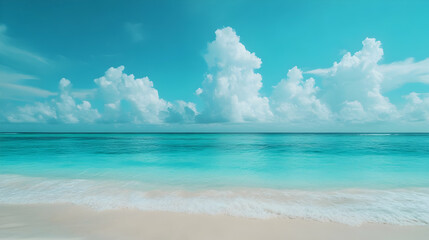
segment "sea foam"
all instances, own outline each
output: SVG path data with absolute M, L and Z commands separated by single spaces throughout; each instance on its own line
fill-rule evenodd
M 28 177 L 17 175 L 0 175 L 0 204 L 34 204 L 69 203 L 87 206 L 99 210 L 130 208 L 148 211 L 166 211 L 217 215 L 219 214 L 252 218 L 271 218 L 275 217 L 294 218 L 301 218 L 322 221 L 329 221 L 343 223 L 351 225 L 359 225 L 363 223 L 382 223 L 402 225 L 425 225 L 429 223 L 429 188 L 391 189 L 387 190 L 365 189 L 310 190 L 276 189 L 229 189 L 183 190 L 179 189 L 153 190 L 147 190 L 143 183 L 99 180 L 69 179 L 55 179 L 36 177 Z

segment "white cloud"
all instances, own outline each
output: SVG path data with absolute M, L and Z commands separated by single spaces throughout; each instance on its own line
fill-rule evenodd
M 97 89 L 95 88 L 91 89 L 85 89 L 73 90 L 71 93 L 72 97 L 79 99 L 83 99 L 94 98 L 97 92 Z
M 59 120 L 65 123 L 69 123 L 88 122 L 93 122 L 101 116 L 96 109 L 92 109 L 91 105 L 88 101 L 84 101 L 80 104 L 76 104 L 75 100 L 71 95 L 71 84 L 69 80 L 62 78 L 59 85 L 60 89 L 60 93 L 59 100 L 55 101 L 57 111 Z
M 342 105 L 342 107 L 339 114 L 341 116 L 341 120 L 348 122 L 358 123 L 362 122 L 366 122 L 368 119 L 368 115 L 364 108 L 360 102 L 355 100 L 356 101 L 345 101 Z
M 33 105 L 28 105 L 21 107 L 19 107 L 17 112 L 9 115 L 7 116 L 7 120 L 10 122 L 16 123 L 23 122 L 42 122 L 55 121 L 57 118 L 56 110 L 51 105 L 38 102 Z
M 383 55 L 383 50 L 380 42 L 372 38 L 366 38 L 363 42 L 363 48 L 354 54 L 346 53 L 338 64 L 336 61 L 331 68 L 325 69 L 319 69 L 307 72 L 313 74 L 320 75 L 323 79 L 323 87 L 321 99 L 326 102 L 333 112 L 337 113 L 338 119 L 348 121 L 368 121 L 391 120 L 397 117 L 397 111 L 395 106 L 391 104 L 388 98 L 382 95 L 381 89 L 381 85 L 384 79 L 384 74 L 378 69 L 378 63 L 381 59 Z
M 179 100 L 170 106 L 169 112 L 169 116 L 167 117 L 165 121 L 167 122 L 174 123 L 193 123 L 195 120 L 195 118 L 198 114 L 198 112 L 195 104 L 191 102 L 187 102 Z
M 21 80 L 30 80 L 37 79 L 36 77 L 31 75 L 15 72 L 10 69 L 7 68 L 7 67 L 0 65 L 0 78 L 2 82 L 15 82 Z
M 410 58 L 403 61 L 401 61 L 388 64 L 380 65 L 378 70 L 383 74 L 384 78 L 382 85 L 382 90 L 387 91 L 398 88 L 407 83 L 418 82 L 422 83 L 429 84 L 429 58 L 421 61 L 415 62 L 414 58 Z
M 320 90 L 315 85 L 315 81 L 312 77 L 304 81 L 303 78 L 302 71 L 296 67 L 294 67 L 288 71 L 287 78 L 280 81 L 274 88 L 273 93 L 270 99 L 271 103 L 271 108 L 278 118 L 279 121 L 317 120 L 328 120 L 330 117 L 330 110 L 317 98 L 316 93 Z
M 37 102 L 33 105 L 27 105 L 23 107 L 19 107 L 18 111 L 7 116 L 7 120 L 10 122 L 61 122 L 66 123 L 93 122 L 101 116 L 96 109 L 93 109 L 88 101 L 84 101 L 80 104 L 76 104 L 75 100 L 71 95 L 71 84 L 69 80 L 62 78 L 59 83 L 60 93 L 58 97 L 48 102 L 43 103 Z
M 32 96 L 37 97 L 44 97 L 44 98 L 57 95 L 56 94 L 56 93 L 46 90 L 34 87 L 24 85 L 20 84 L 6 83 L 0 83 L 0 98 L 12 99 L 15 98 L 28 97 Z
M 46 90 L 32 86 L 29 86 L 21 83 L 24 81 L 28 81 L 29 80 L 33 81 L 37 79 L 35 76 L 30 75 L 17 72 L 8 67 L 4 66 L 0 64 L 0 100 L 3 99 L 19 101 L 24 101 L 33 98 L 41 97 L 45 98 L 56 95 L 56 93 Z
M 406 96 L 405 96 L 407 103 L 404 108 L 402 113 L 403 119 L 403 120 L 410 121 L 429 121 L 429 94 L 421 94 L 414 92 L 413 92 Z
M 200 88 L 198 88 L 195 92 L 196 95 L 199 95 L 203 93 L 203 90 Z
M 94 81 L 99 88 L 105 103 L 105 111 L 108 111 L 108 114 L 104 116 L 104 121 L 113 122 L 129 121 L 130 120 L 137 123 L 161 123 L 168 115 L 170 103 L 159 97 L 158 92 L 153 86 L 153 82 L 147 77 L 139 78 L 135 78 L 133 74 L 128 75 L 124 73 L 124 65 L 116 68 L 112 67 L 107 70 L 104 76 L 96 79 Z M 127 112 L 129 116 L 121 119 L 121 116 L 124 116 L 121 111 Z
M 208 51 L 204 58 L 212 72 L 206 76 L 202 89 L 195 92 L 203 99 L 204 105 L 204 109 L 198 119 L 200 122 L 234 122 L 257 121 L 266 121 L 272 118 L 272 114 L 270 110 L 268 98 L 260 96 L 259 91 L 262 86 L 262 78 L 260 74 L 253 72 L 257 69 L 259 69 L 262 62 L 254 53 L 249 52 L 241 42 L 239 37 L 232 28 L 226 27 L 215 32 L 216 36 L 216 40 L 208 44 Z

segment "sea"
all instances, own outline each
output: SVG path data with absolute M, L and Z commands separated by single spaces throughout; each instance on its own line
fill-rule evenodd
M 402 133 L 196 133 L 0 133 L 0 204 L 75 204 L 89 207 L 99 211 L 114 209 L 134 209 L 144 211 L 161 211 L 233 216 L 259 219 L 276 218 L 295 218 L 358 225 L 369 223 L 381 223 L 399 225 L 429 225 L 429 134 Z

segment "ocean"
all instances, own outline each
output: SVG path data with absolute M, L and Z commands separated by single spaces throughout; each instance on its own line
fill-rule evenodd
M 146 211 L 166 211 L 208 214 L 221 214 L 252 218 L 300 218 L 357 225 L 365 223 L 384 223 L 402 225 L 429 225 L 429 134 L 394 133 L 388 134 L 335 134 L 229 133 L 37 133 L 1 133 L 0 138 L 0 204 L 34 204 L 69 203 L 87 206 L 99 210 L 128 208 Z

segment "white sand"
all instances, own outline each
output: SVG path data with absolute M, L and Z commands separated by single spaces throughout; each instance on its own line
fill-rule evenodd
M 0 205 L 0 239 L 152 239 L 193 239 L 197 240 L 212 239 L 249 239 L 337 239 L 341 240 L 362 239 L 368 240 L 375 239 L 405 239 L 409 240 L 418 239 L 429 240 L 429 226 L 401 226 L 381 224 L 366 224 L 358 227 L 334 223 L 325 223 L 299 219 L 271 219 L 265 220 L 241 218 L 226 216 L 197 215 L 165 212 L 146 212 L 135 210 L 115 210 L 98 212 L 84 207 L 69 205 Z

